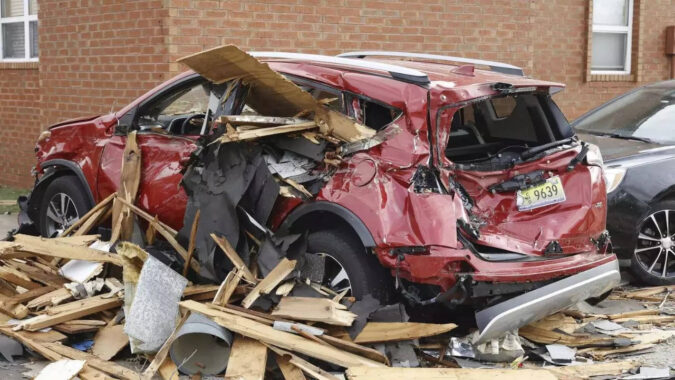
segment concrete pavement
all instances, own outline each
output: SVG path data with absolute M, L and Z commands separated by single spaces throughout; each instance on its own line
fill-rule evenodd
M 5 214 L 0 215 L 0 240 L 4 239 L 9 231 L 13 229 L 17 228 L 17 213 L 13 213 L 8 215 L 3 215 Z

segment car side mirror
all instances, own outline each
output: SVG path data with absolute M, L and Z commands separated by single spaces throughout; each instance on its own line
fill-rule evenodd
M 115 135 L 127 135 L 131 129 L 136 112 L 136 108 L 134 108 L 119 118 L 115 127 L 114 132 Z

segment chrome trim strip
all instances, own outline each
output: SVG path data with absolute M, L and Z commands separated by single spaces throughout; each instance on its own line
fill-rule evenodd
M 310 61 L 322 63 L 344 65 L 363 69 L 388 72 L 393 77 L 397 79 L 403 79 L 417 83 L 425 84 L 430 82 L 428 76 L 421 71 L 400 66 L 384 63 L 331 56 L 297 53 L 275 52 L 247 52 L 252 56 L 258 58 L 270 58 L 285 59 L 303 61 Z
M 489 66 L 492 71 L 513 75 L 524 76 L 523 69 L 517 66 L 501 62 L 476 59 L 452 56 L 439 55 L 433 54 L 414 53 L 390 51 L 358 51 L 339 54 L 337 57 L 356 58 L 360 58 L 368 56 L 393 57 L 402 58 L 412 58 L 450 62 L 465 63 L 477 65 Z
M 601 295 L 619 284 L 620 278 L 618 260 L 611 262 L 569 277 L 515 297 L 503 302 L 480 311 L 476 313 L 476 320 L 481 333 L 475 343 L 483 342 L 498 337 L 507 331 L 515 329 L 574 305 L 589 298 Z

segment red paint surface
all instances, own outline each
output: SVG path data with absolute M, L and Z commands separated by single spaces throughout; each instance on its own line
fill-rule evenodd
M 565 253 L 578 253 L 567 257 L 527 262 L 489 262 L 477 258 L 458 242 L 456 221 L 462 206 L 457 196 L 436 194 L 419 194 L 412 191 L 411 180 L 418 166 L 429 164 L 431 145 L 444 148 L 449 132 L 450 120 L 456 108 L 446 109 L 438 126 L 434 125 L 439 107 L 493 94 L 490 83 L 507 82 L 517 86 L 534 86 L 542 88 L 562 85 L 477 70 L 473 76 L 451 73 L 454 67 L 398 61 L 393 63 L 409 66 L 427 72 L 432 82 L 429 89 L 391 79 L 304 63 L 270 62 L 275 70 L 319 81 L 334 87 L 380 100 L 403 110 L 403 115 L 394 122 L 401 131 L 379 145 L 347 158 L 317 196 L 317 200 L 334 202 L 350 210 L 364 222 L 376 242 L 375 251 L 384 267 L 395 268 L 397 259 L 389 254 L 391 248 L 405 246 L 426 246 L 427 254 L 406 256 L 400 264 L 400 276 L 415 282 L 439 285 L 445 289 L 453 284 L 458 271 L 471 268 L 475 281 L 519 282 L 543 280 L 572 274 L 615 260 L 614 255 L 600 255 L 592 242 L 605 228 L 605 189 L 600 168 L 579 165 L 570 173 L 563 169 L 579 150 L 567 150 L 503 172 L 464 172 L 441 169 L 443 179 L 454 178 L 464 186 L 475 201 L 474 214 L 485 221 L 478 243 L 540 257 L 544 248 L 552 240 L 559 241 Z M 81 166 L 97 201 L 117 190 L 125 137 L 111 135 L 117 119 L 145 99 L 174 81 L 191 73 L 184 73 L 149 92 L 115 114 L 53 127 L 51 138 L 39 145 L 38 163 L 57 158 L 71 160 Z M 195 147 L 194 139 L 150 133 L 139 133 L 138 140 L 142 153 L 142 179 L 137 202 L 139 206 L 174 228 L 181 228 L 187 197 L 180 185 L 182 164 Z M 492 194 L 484 189 L 515 175 L 541 168 L 561 177 L 568 200 L 563 203 L 520 213 L 516 207 L 514 193 Z M 279 199 L 270 221 L 270 226 L 278 226 L 288 214 L 302 202 L 296 199 Z M 434 165 L 440 168 L 452 165 L 444 156 L 434 155 Z

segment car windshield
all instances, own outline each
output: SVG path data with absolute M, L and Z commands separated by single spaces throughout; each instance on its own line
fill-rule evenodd
M 621 138 L 633 138 L 637 140 L 671 143 L 675 142 L 675 86 L 671 85 L 661 87 L 644 87 L 618 98 L 595 110 L 575 122 L 572 126 L 579 132 L 584 132 L 597 135 L 604 135 Z

